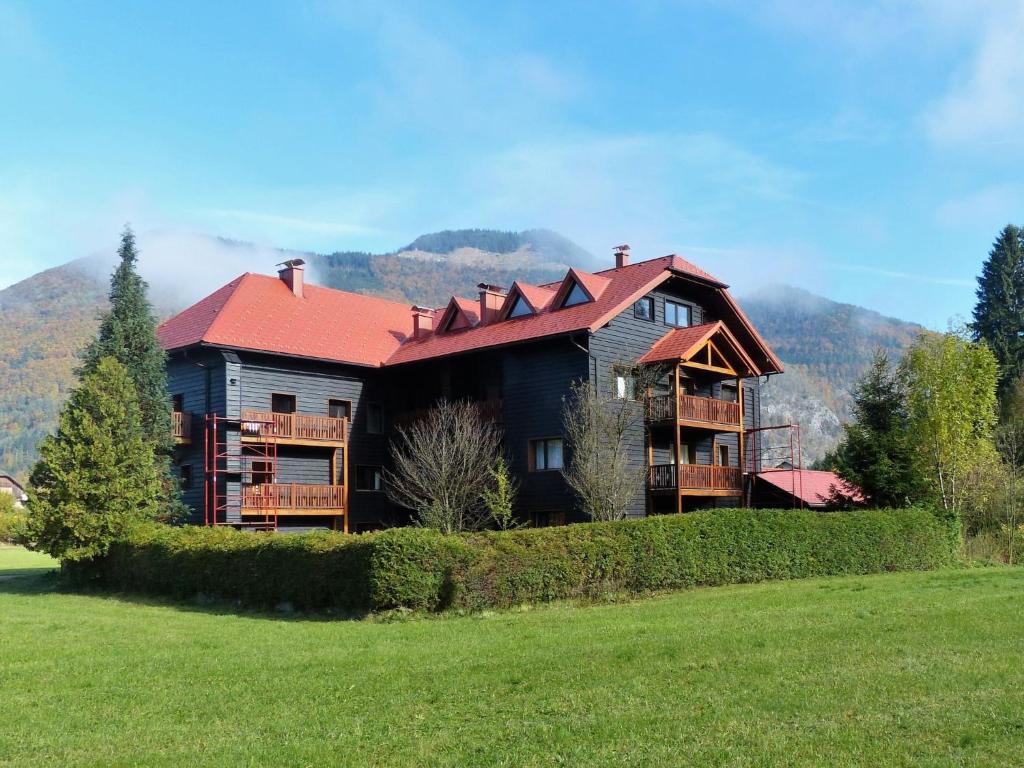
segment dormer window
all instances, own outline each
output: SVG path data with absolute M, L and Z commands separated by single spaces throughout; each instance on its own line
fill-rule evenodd
M 578 283 L 574 282 L 562 306 L 564 307 L 568 307 L 588 302 L 591 299 Z
M 521 317 L 533 314 L 533 311 L 529 305 L 522 296 L 518 296 L 508 313 L 509 318 Z

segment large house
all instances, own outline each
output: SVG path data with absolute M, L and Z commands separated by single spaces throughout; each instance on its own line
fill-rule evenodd
M 569 458 L 561 411 L 572 382 L 589 379 L 608 396 L 641 399 L 645 414 L 628 440 L 636 464 L 647 466 L 646 483 L 637 488 L 628 514 L 637 516 L 745 503 L 749 476 L 760 469 L 743 439 L 760 428 L 759 380 L 783 367 L 720 281 L 675 254 L 630 264 L 628 247 L 617 248 L 614 268 L 592 273 L 571 268 L 561 281 L 541 286 L 516 282 L 508 289 L 481 283 L 478 298 L 452 297 L 445 307 L 429 309 L 305 283 L 302 261 L 285 262 L 277 277 L 246 273 L 161 325 L 158 335 L 169 354 L 168 373 L 179 449 L 175 458 L 186 502 L 194 511 L 193 522 L 259 527 L 325 527 L 359 532 L 408 521 L 408 513 L 391 505 L 384 493 L 382 471 L 389 461 L 389 437 L 396 425 L 417 417 L 441 398 L 472 400 L 502 426 L 508 462 L 519 483 L 519 515 L 538 526 L 584 519 L 560 471 Z M 663 374 L 655 387 L 638 395 L 630 391 L 627 371 L 639 366 L 656 366 Z
M 28 498 L 23 486 L 15 480 L 13 476 L 6 474 L 0 474 L 0 494 L 6 494 L 11 495 L 14 501 L 14 505 L 17 509 L 23 507 Z

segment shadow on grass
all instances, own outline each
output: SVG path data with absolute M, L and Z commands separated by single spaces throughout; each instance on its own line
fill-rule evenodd
M 50 594 L 81 597 L 139 606 L 169 608 L 186 612 L 218 616 L 229 616 L 265 620 L 292 622 L 313 622 L 362 621 L 371 616 L 365 612 L 346 612 L 338 610 L 304 611 L 283 608 L 275 610 L 248 607 L 234 601 L 198 596 L 190 600 L 178 600 L 167 597 L 148 596 L 104 590 L 96 587 L 86 588 L 70 584 L 60 573 L 58 569 L 47 570 L 37 569 L 13 569 L 0 572 L 0 595 L 39 596 Z

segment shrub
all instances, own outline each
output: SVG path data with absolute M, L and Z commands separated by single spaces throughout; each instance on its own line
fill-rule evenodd
M 23 510 L 17 509 L 12 504 L 10 509 L 0 508 L 0 542 L 13 544 L 22 542 L 25 536 L 27 521 L 27 517 Z M 1 498 L 7 494 L 0 494 Z
M 186 597 L 202 594 L 267 607 L 286 601 L 298 608 L 374 611 L 402 608 L 435 611 L 451 607 L 475 609 L 687 587 L 818 576 L 936 568 L 956 563 L 961 543 L 957 521 L 922 509 L 840 512 L 736 509 L 552 528 L 451 535 L 424 528 L 405 528 L 358 536 L 330 533 L 298 535 L 254 534 L 225 529 L 147 525 L 111 548 L 109 554 L 75 570 L 75 574 L 114 589 Z
M 233 600 L 249 606 L 273 607 L 283 602 L 307 610 L 338 609 L 361 612 L 369 609 L 368 555 L 371 536 L 349 536 L 341 533 L 321 532 L 299 535 L 256 534 L 222 527 L 169 526 L 150 524 L 138 527 L 129 538 L 112 545 L 106 556 L 69 570 L 75 581 L 90 581 L 115 590 L 187 598 L 200 596 Z

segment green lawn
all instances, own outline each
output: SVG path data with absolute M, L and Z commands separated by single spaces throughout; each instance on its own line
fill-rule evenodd
M 351 622 L 222 613 L 211 610 L 54 592 L 50 578 L 36 574 L 0 580 L 0 765 L 268 765 L 576 766 L 837 765 L 1009 765 L 1024 762 L 1024 569 L 989 569 L 829 579 L 698 590 L 623 604 L 396 622 Z M 25 552 L 3 548 L 0 567 L 28 568 Z

